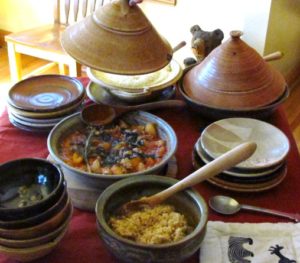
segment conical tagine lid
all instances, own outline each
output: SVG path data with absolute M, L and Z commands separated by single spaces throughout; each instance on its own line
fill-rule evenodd
M 127 0 L 116 0 L 98 8 L 94 13 L 81 21 L 68 27 L 63 34 L 61 41 L 63 47 L 67 53 L 80 63 L 97 70 L 118 74 L 132 75 L 148 73 L 156 71 L 162 68 L 168 64 L 172 58 L 173 52 L 169 43 L 158 33 L 142 11 L 137 5 L 130 7 Z
M 202 62 L 194 67 L 185 74 L 183 78 L 183 87 L 184 91 L 191 99 L 202 104 L 216 108 L 237 110 L 254 109 L 270 104 L 278 99 L 284 92 L 286 88 L 286 83 L 282 75 L 274 68 L 270 65 L 252 48 L 239 38 L 243 34 L 239 31 L 231 31 L 231 38 L 212 51 Z

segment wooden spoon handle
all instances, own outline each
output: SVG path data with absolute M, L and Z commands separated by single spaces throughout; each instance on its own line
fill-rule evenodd
M 195 185 L 203 181 L 220 173 L 225 170 L 230 168 L 243 161 L 250 157 L 256 149 L 256 143 L 251 142 L 247 142 L 238 146 L 217 158 L 211 162 L 202 167 L 183 179 L 165 190 L 147 198 L 151 204 L 157 204 L 165 200 L 174 194 L 187 188 Z
M 161 108 L 166 108 L 181 107 L 186 106 L 186 103 L 184 101 L 180 100 L 166 100 L 164 101 L 160 101 L 148 103 L 131 106 L 127 107 L 128 109 L 133 110 L 151 110 Z
M 276 51 L 276 52 L 269 54 L 263 57 L 264 61 L 268 62 L 271 61 L 279 59 L 283 57 L 283 53 L 280 51 Z

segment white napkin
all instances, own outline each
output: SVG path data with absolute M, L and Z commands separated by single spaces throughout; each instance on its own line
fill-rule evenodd
M 300 263 L 300 223 L 296 224 L 292 223 L 256 223 L 229 223 L 208 221 L 207 232 L 200 250 L 200 263 L 274 263 Z

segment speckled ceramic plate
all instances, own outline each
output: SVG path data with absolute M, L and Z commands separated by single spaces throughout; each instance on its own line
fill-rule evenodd
M 280 163 L 285 159 L 289 151 L 289 140 L 283 132 L 274 126 L 266 122 L 249 118 L 230 118 L 217 121 L 205 128 L 201 135 L 200 139 L 202 147 L 207 154 L 214 159 L 244 142 L 249 141 L 255 142 L 257 144 L 257 148 L 255 152 L 251 157 L 237 165 L 236 167 L 256 170 L 257 169 L 271 167 Z
M 35 112 L 46 112 L 64 109 L 76 103 L 82 99 L 85 93 L 85 89 L 79 80 L 68 76 L 60 75 L 40 75 L 25 79 L 15 84 L 9 91 L 8 98 L 8 102 L 17 109 Z
M 223 173 L 232 176 L 239 178 L 240 177 L 246 178 L 250 178 L 254 177 L 255 178 L 259 177 L 263 177 L 272 173 L 277 170 L 282 166 L 284 162 L 280 162 L 279 164 L 266 168 L 254 170 L 252 169 L 242 169 L 234 167 L 230 169 L 223 171 Z M 195 150 L 199 157 L 203 162 L 207 164 L 213 160 L 203 149 L 199 138 L 195 145 Z
M 252 180 L 241 178 L 241 180 L 237 180 L 234 178 L 228 179 L 228 177 L 222 173 L 218 175 L 207 180 L 210 183 L 220 188 L 236 192 L 250 192 L 248 193 L 256 192 L 260 192 L 268 190 L 273 188 L 279 185 L 283 181 L 286 176 L 287 172 L 287 166 L 288 165 L 284 164 L 272 174 L 266 176 L 265 178 L 259 177 L 258 180 L 254 179 Z M 194 150 L 192 156 L 192 160 L 194 168 L 198 169 L 204 165 L 205 165 L 197 154 L 196 150 Z

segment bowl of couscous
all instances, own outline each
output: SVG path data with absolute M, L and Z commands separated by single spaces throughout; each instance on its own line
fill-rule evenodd
M 126 262 L 181 262 L 192 256 L 200 247 L 206 232 L 206 227 L 208 216 L 207 206 L 205 200 L 194 190 L 190 188 L 175 195 L 163 203 L 151 208 L 147 207 L 139 210 L 124 214 L 120 213 L 120 207 L 126 202 L 154 194 L 176 183 L 176 179 L 161 176 L 151 175 L 145 176 L 136 176 L 119 181 L 113 184 L 104 191 L 97 200 L 96 207 L 97 227 L 99 235 L 111 253 L 119 260 Z

